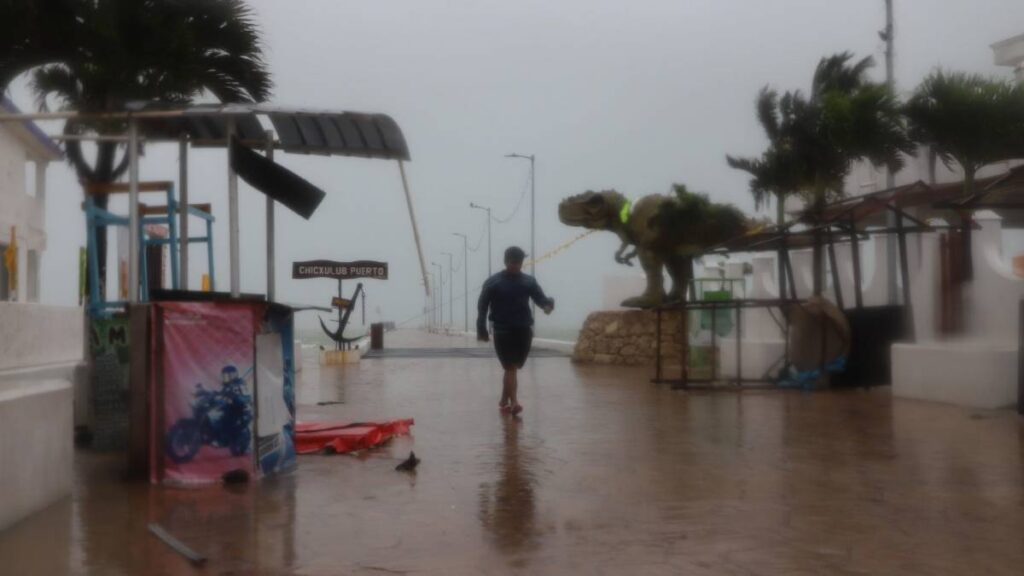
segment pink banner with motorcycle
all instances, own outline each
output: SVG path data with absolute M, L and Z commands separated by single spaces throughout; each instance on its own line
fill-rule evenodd
M 250 475 L 255 472 L 254 435 L 255 417 L 254 394 L 255 362 L 254 339 L 265 305 L 260 303 L 200 302 L 163 302 L 156 304 L 154 330 L 154 366 L 155 428 L 153 451 L 158 469 L 151 469 L 152 480 L 176 483 L 205 483 L 219 480 L 228 472 L 243 471 Z

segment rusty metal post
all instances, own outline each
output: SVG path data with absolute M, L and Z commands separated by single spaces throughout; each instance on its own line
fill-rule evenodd
M 907 254 L 906 235 L 904 228 L 902 211 L 897 216 L 897 223 L 900 261 L 901 275 L 903 282 L 904 313 L 906 325 L 906 334 L 909 341 L 912 342 L 916 341 L 914 322 L 913 306 L 911 300 L 909 269 Z
M 656 350 L 655 369 L 655 382 L 659 384 L 662 380 L 662 360 L 661 356 L 662 344 L 662 310 L 660 307 L 656 309 L 656 337 L 655 346 Z
M 834 288 L 834 292 L 836 300 L 836 304 L 840 310 L 844 310 L 844 306 L 840 276 L 834 245 L 834 239 L 830 224 L 826 229 L 827 240 L 828 244 L 828 254 Z
M 742 375 L 742 305 L 738 303 L 736 305 L 736 343 L 737 365 L 737 378 L 736 385 L 741 387 L 743 378 Z
M 850 220 L 851 232 L 851 255 L 853 262 L 854 286 L 854 292 L 856 308 L 861 310 L 863 303 L 860 256 L 859 249 L 859 240 L 857 235 L 856 224 L 852 217 Z
M 712 303 L 711 324 L 711 381 L 714 382 L 717 377 L 717 335 L 716 331 L 717 317 L 717 311 Z
M 684 304 L 681 308 L 680 328 L 681 332 L 681 387 L 686 390 L 689 385 L 689 368 L 688 364 L 689 354 L 689 348 L 688 309 Z

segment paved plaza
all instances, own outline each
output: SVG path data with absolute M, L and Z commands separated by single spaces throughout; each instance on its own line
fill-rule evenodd
M 1013 411 L 988 412 L 892 399 L 888 388 L 807 393 L 793 391 L 681 392 L 649 384 L 650 370 L 575 365 L 558 355 L 530 360 L 521 378 L 522 418 L 499 416 L 500 366 L 491 359 L 458 353 L 364 360 L 358 365 L 319 369 L 308 356 L 298 393 L 299 418 L 357 421 L 415 418 L 412 435 L 360 456 L 302 456 L 297 473 L 240 487 L 166 488 L 123 481 L 121 457 L 78 451 L 74 495 L 0 534 L 0 571 L 4 574 L 258 574 L 345 575 L 436 574 L 890 575 L 1019 574 L 1024 563 L 1024 424 Z M 474 347 L 467 339 L 408 332 L 388 334 L 388 347 Z M 205 568 L 195 569 L 146 530 L 154 521 L 209 558 Z M 393 469 L 412 449 L 423 460 L 414 476 Z

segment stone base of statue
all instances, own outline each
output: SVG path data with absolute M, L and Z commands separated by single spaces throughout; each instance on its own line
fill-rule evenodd
M 738 362 L 738 350 L 729 312 L 724 312 L 718 323 L 719 335 L 712 350 L 708 331 L 702 329 L 699 336 L 694 336 L 691 329 L 689 372 L 692 378 L 708 378 L 715 374 L 725 382 L 738 377 L 738 368 L 742 366 L 742 379 L 759 379 L 776 369 L 785 351 L 785 343 L 777 325 L 767 310 L 749 310 L 744 313 L 744 338 L 742 342 L 742 363 Z M 657 314 L 650 310 L 617 310 L 594 312 L 587 318 L 580 332 L 573 355 L 573 361 L 580 364 L 594 364 L 655 367 L 657 345 Z M 661 350 L 663 374 L 669 377 L 679 375 L 683 334 L 680 330 L 681 313 L 665 311 L 662 315 L 661 326 L 662 337 Z M 687 326 L 692 329 L 700 322 L 700 313 L 692 312 Z
M 573 356 L 573 362 L 588 364 L 609 364 L 638 366 L 655 364 L 657 336 L 657 314 L 651 310 L 616 310 L 591 313 L 585 321 L 579 334 Z M 681 349 L 680 312 L 662 312 L 662 360 L 678 363 Z

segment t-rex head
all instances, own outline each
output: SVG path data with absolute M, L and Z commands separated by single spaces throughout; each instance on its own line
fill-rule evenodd
M 619 212 L 625 202 L 625 197 L 614 190 L 607 190 L 602 192 L 589 191 L 564 199 L 559 206 L 559 220 L 566 225 L 605 230 L 611 229 L 619 217 Z

